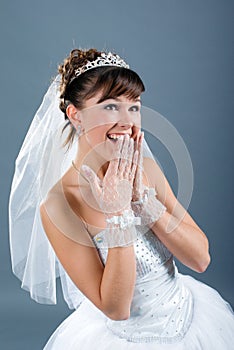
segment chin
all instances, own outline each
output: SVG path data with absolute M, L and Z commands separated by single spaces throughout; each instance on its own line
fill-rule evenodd
M 103 164 L 101 166 L 105 163 L 104 162 L 109 161 L 113 158 L 113 153 L 115 148 L 115 144 L 113 144 L 110 140 L 106 139 L 106 140 L 103 141 L 103 140 L 98 143 L 90 142 L 89 145 L 90 149 L 88 157 L 95 158 L 99 158 L 103 160 L 104 161 Z

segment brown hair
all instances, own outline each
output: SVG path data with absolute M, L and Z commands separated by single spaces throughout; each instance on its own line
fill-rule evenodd
M 102 93 L 98 103 L 110 98 L 115 98 L 121 95 L 124 95 L 133 100 L 137 98 L 145 89 L 142 81 L 138 75 L 133 71 L 124 67 L 110 66 L 100 66 L 89 70 L 74 79 L 75 75 L 75 70 L 83 66 L 89 61 L 94 61 L 103 53 L 95 49 L 91 49 L 84 51 L 75 48 L 59 67 L 58 70 L 61 75 L 60 94 L 60 108 L 67 120 L 66 109 L 71 102 L 76 108 L 82 109 L 86 100 L 95 96 L 96 93 L 101 91 Z M 63 129 L 63 132 L 68 125 L 72 126 L 70 132 L 64 144 L 64 146 L 68 145 L 68 149 L 73 142 L 76 131 L 69 120 Z

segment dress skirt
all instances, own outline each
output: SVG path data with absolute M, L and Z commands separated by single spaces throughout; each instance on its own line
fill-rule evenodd
M 193 301 L 193 312 L 187 328 L 182 338 L 175 339 L 171 342 L 164 338 L 161 340 L 153 339 L 133 341 L 120 336 L 107 326 L 109 319 L 86 298 L 79 308 L 75 311 L 66 319 L 61 324 L 52 335 L 45 346 L 44 350 L 122 350 L 162 350 L 166 349 L 175 350 L 230 350 L 234 349 L 234 315 L 230 306 L 220 295 L 217 291 L 191 277 L 177 273 L 185 286 L 191 293 Z M 142 326 L 136 326 L 140 335 Z M 123 321 L 113 321 L 117 326 Z M 180 320 L 176 320 L 175 327 L 179 324 Z

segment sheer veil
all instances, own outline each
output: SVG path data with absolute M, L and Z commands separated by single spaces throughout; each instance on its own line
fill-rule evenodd
M 47 238 L 41 223 L 39 208 L 41 202 L 46 195 L 48 191 L 62 175 L 66 170 L 67 166 L 73 157 L 75 152 L 75 146 L 67 155 L 61 145 L 64 141 L 61 136 L 61 131 L 65 124 L 64 117 L 59 108 L 59 76 L 57 76 L 52 83 L 44 97 L 42 102 L 34 117 L 19 153 L 15 162 L 15 169 L 10 196 L 9 207 L 9 217 L 10 243 L 12 266 L 13 272 L 22 282 L 22 287 L 30 292 L 31 298 L 40 303 L 56 304 L 56 277 L 60 277 L 62 285 L 64 297 L 70 308 L 76 308 L 82 300 L 82 295 L 79 291 L 73 284 L 56 258 L 55 254 Z

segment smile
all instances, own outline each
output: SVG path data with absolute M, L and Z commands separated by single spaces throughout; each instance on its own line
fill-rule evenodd
M 116 139 L 120 140 L 123 139 L 125 134 L 118 134 L 114 133 L 112 134 L 108 134 L 107 137 L 112 140 L 118 140 Z M 129 136 L 131 136 L 130 134 Z

